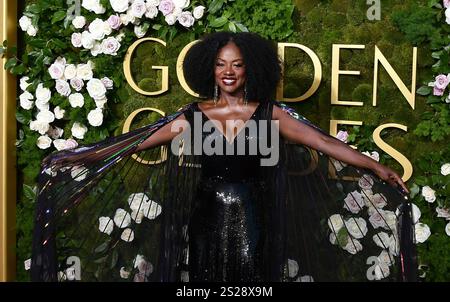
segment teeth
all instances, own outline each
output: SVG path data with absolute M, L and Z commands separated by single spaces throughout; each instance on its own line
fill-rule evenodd
M 235 82 L 235 80 L 227 79 L 222 80 L 227 84 L 230 84 Z

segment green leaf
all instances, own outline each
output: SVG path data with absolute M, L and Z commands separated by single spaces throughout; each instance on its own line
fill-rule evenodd
M 35 14 L 39 14 L 41 12 L 41 8 L 39 4 L 36 3 L 36 4 L 29 5 L 26 9 L 25 11 L 28 12 Z
M 105 241 L 107 242 L 104 242 L 95 248 L 94 252 L 96 253 L 100 253 L 104 252 L 107 248 L 109 244 L 109 241 Z
M 417 184 L 413 183 L 413 184 L 410 188 L 410 198 L 414 198 L 420 191 L 420 187 Z
M 8 59 L 4 67 L 5 69 L 6 70 L 7 70 L 13 67 L 17 64 L 17 59 L 15 58 L 12 58 Z
M 155 30 L 159 30 L 162 26 L 161 24 L 155 24 L 151 27 Z
M 247 32 L 249 31 L 247 27 L 240 23 L 235 23 L 235 24 L 240 31 L 243 32 Z
M 229 30 L 233 32 L 236 32 L 237 30 L 236 26 L 233 22 L 229 22 L 228 25 Z
M 66 17 L 67 13 L 66 11 L 57 11 L 53 16 L 51 22 L 51 24 L 56 24 L 54 23 L 58 22 L 62 20 Z
M 112 269 L 116 266 L 119 256 L 117 250 L 114 250 L 112 255 L 111 264 L 110 268 Z
M 441 97 L 435 96 L 431 96 L 427 98 L 427 102 L 425 103 L 429 104 L 438 103 L 442 102 L 442 101 Z
M 36 194 L 32 187 L 28 185 L 24 184 L 23 183 L 23 188 L 24 196 L 28 199 L 32 201 L 35 201 L 36 197 Z
M 224 3 L 224 0 L 213 0 L 208 9 L 208 12 L 212 14 L 216 13 L 217 11 L 221 9 Z
M 211 27 L 218 28 L 224 26 L 228 21 L 228 19 L 224 17 L 220 17 L 214 20 L 209 24 Z
M 432 92 L 432 88 L 429 86 L 424 86 L 420 87 L 417 91 L 418 94 L 420 95 L 425 96 L 431 93 Z

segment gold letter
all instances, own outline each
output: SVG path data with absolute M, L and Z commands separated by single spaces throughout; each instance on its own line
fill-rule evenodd
M 339 93 L 339 74 L 346 75 L 360 75 L 360 71 L 349 71 L 339 70 L 339 61 L 340 63 L 339 57 L 341 48 L 357 49 L 364 49 L 366 46 L 362 45 L 338 44 L 333 44 L 332 51 L 332 67 L 331 90 L 331 105 L 342 105 L 359 106 L 363 106 L 363 102 L 344 101 L 340 101 L 338 93 Z
M 376 106 L 377 102 L 377 89 L 378 67 L 378 60 L 380 62 L 393 80 L 396 85 L 400 90 L 412 108 L 413 110 L 415 106 L 416 77 L 417 59 L 417 47 L 413 47 L 413 57 L 412 76 L 411 91 L 409 91 L 398 75 L 375 44 L 374 80 L 373 91 L 373 106 Z
M 131 124 L 136 115 L 143 111 L 152 111 L 157 113 L 163 116 L 165 116 L 164 112 L 158 109 L 154 108 L 147 107 L 145 108 L 141 108 L 134 111 L 129 115 L 125 121 L 123 128 L 123 133 L 125 133 L 129 132 Z M 159 159 L 155 161 L 151 161 L 145 160 L 137 156 L 139 155 L 133 153 L 132 158 L 134 159 L 140 163 L 150 165 L 157 164 L 163 162 L 167 159 L 167 148 L 163 146 L 162 148 L 161 146 L 161 159 Z
M 199 94 L 195 93 L 188 85 L 185 80 L 183 72 L 183 62 L 187 52 L 194 44 L 198 42 L 198 40 L 195 40 L 184 47 L 180 53 L 177 60 L 177 66 L 176 70 L 178 79 L 181 85 L 184 89 L 186 92 L 195 97 L 199 97 Z
M 308 91 L 303 95 L 299 97 L 293 98 L 284 98 L 283 87 L 284 82 L 282 77 L 277 88 L 277 100 L 283 101 L 290 102 L 302 101 L 313 95 L 318 88 L 320 84 L 322 76 L 322 70 L 321 63 L 317 55 L 309 48 L 303 45 L 295 43 L 278 43 L 278 54 L 281 60 L 283 73 L 284 73 L 284 67 L 285 47 L 292 47 L 300 49 L 306 52 L 312 60 L 314 67 L 314 80 L 312 85 Z
M 407 132 L 407 127 L 403 125 L 394 123 L 390 123 L 381 125 L 374 130 L 373 137 L 375 144 L 381 149 L 392 157 L 403 166 L 404 172 L 402 179 L 405 182 L 412 176 L 413 168 L 411 162 L 403 155 L 392 147 L 386 143 L 381 139 L 381 131 L 387 128 L 391 128 L 391 127 L 400 129 Z
M 132 76 L 131 71 L 131 57 L 138 45 L 146 41 L 154 41 L 166 46 L 165 42 L 159 39 L 153 38 L 144 38 L 138 40 L 131 45 L 126 53 L 124 61 L 123 66 L 125 77 L 130 86 L 137 92 L 144 95 L 158 95 L 163 93 L 167 91 L 169 85 L 168 70 L 168 66 L 152 66 L 152 69 L 158 70 L 162 70 L 162 86 L 161 90 L 154 92 L 149 92 L 142 89 L 136 84 Z

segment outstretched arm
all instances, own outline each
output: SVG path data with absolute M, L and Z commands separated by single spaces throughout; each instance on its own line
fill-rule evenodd
M 313 128 L 295 119 L 278 107 L 274 105 L 273 114 L 273 119 L 279 121 L 280 134 L 286 139 L 292 142 L 302 144 L 310 147 L 341 161 L 358 167 L 370 169 L 382 179 L 394 186 L 400 185 L 407 193 L 408 189 L 398 174 L 391 169 L 377 162 L 371 158 L 357 151 L 335 138 L 328 136 Z
M 143 151 L 143 150 L 163 145 L 170 142 L 176 136 L 185 130 L 188 124 L 185 118 L 184 114 L 182 114 L 172 121 L 168 123 L 159 129 L 152 135 L 144 141 L 137 147 L 136 151 Z

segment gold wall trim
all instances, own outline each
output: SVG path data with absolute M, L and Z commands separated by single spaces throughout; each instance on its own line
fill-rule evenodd
M 7 58 L 1 59 L 0 78 L 0 281 L 15 281 L 16 268 L 16 240 L 15 235 L 16 213 L 16 149 L 15 145 L 16 133 L 16 122 L 15 118 L 16 106 L 16 78 L 3 68 Z M 7 39 L 9 45 L 17 45 L 17 2 L 9 0 L 0 0 L 0 43 Z

